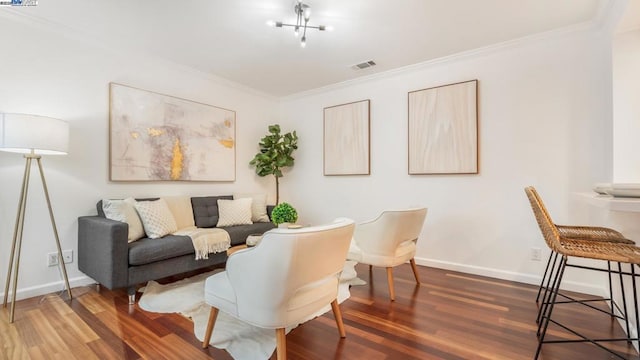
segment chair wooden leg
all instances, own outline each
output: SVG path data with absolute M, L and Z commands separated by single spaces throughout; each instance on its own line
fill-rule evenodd
M 277 356 L 277 360 L 286 360 L 287 355 L 286 352 L 286 336 L 285 329 L 283 328 L 279 328 L 277 329 L 276 330 L 276 338 L 277 344 L 276 350 Z
M 331 304 L 331 305 L 336 323 L 341 339 L 346 337 L 346 333 L 344 327 L 343 321 L 340 308 L 336 298 L 334 299 Z
M 417 284 L 419 285 L 420 283 L 418 271 L 414 258 L 412 258 L 411 257 L 410 262 L 415 279 Z
M 388 283 L 390 298 L 393 302 L 395 299 L 395 295 L 394 288 L 392 267 L 388 267 L 386 268 L 387 272 Z
M 218 309 L 214 307 L 211 307 L 209 318 L 202 346 L 202 348 L 207 348 L 209 344 L 214 326 L 218 313 Z

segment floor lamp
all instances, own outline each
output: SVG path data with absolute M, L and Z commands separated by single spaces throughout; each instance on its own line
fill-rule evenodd
M 14 318 L 18 276 L 24 223 L 32 160 L 36 160 L 37 162 L 51 221 L 58 253 L 58 263 L 62 271 L 69 300 L 72 297 L 65 265 L 63 260 L 60 242 L 41 162 L 41 155 L 63 155 L 67 153 L 69 133 L 69 126 L 67 122 L 47 117 L 23 114 L 10 114 L 0 114 L 0 151 L 23 153 L 26 161 L 11 250 L 4 295 L 3 307 L 7 308 L 7 303 L 10 284 L 13 283 L 9 322 L 13 324 Z

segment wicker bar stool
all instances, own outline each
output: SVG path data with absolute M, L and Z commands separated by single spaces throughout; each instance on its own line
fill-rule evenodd
M 594 241 L 588 238 L 570 237 L 564 237 L 548 215 L 543 209 L 542 203 L 532 187 L 526 187 L 525 192 L 531 204 L 534 215 L 546 242 L 549 248 L 561 258 L 557 268 L 554 263 L 549 270 L 551 270 L 546 288 L 538 330 L 539 344 L 534 358 L 537 359 L 544 343 L 562 343 L 589 342 L 603 349 L 620 358 L 624 358 L 612 350 L 602 345 L 601 342 L 626 341 L 637 341 L 639 337 L 632 337 L 627 324 L 627 338 L 590 339 L 576 331 L 552 318 L 553 309 L 556 304 L 562 303 L 558 298 L 559 292 L 565 269 L 571 267 L 607 272 L 621 275 L 630 275 L 632 280 L 636 330 L 636 334 L 640 333 L 640 320 L 638 314 L 638 302 L 636 290 L 636 274 L 634 265 L 640 264 L 640 248 L 630 244 L 620 242 L 600 241 Z M 631 272 L 623 272 L 620 265 L 617 270 L 595 268 L 568 263 L 572 257 L 600 260 L 622 264 L 630 264 Z M 581 338 L 580 339 L 562 340 L 544 340 L 549 324 L 553 323 Z M 625 300 L 625 322 L 627 312 Z
M 613 229 L 603 227 L 558 225 L 553 223 L 560 235 L 560 239 L 578 239 L 588 241 L 601 241 L 626 244 L 635 245 L 634 241 L 625 238 L 623 234 Z M 538 291 L 536 298 L 538 304 L 542 290 L 545 289 L 545 295 L 551 279 L 550 266 L 557 264 L 558 252 L 551 251 L 548 258 L 546 266 Z M 534 187 L 529 187 L 524 190 L 536 200 L 538 205 L 530 204 L 538 207 L 545 217 L 551 220 L 551 217 L 543 201 Z M 626 320 L 626 310 L 621 310 L 612 298 L 612 281 L 611 262 L 607 262 L 608 274 L 608 283 L 610 299 L 604 299 L 610 301 L 611 314 L 613 317 L 616 308 L 623 313 Z M 625 294 L 624 284 L 622 280 L 622 275 L 620 275 L 620 284 L 624 302 Z M 539 310 L 536 322 L 539 322 L 543 307 L 541 306 Z M 572 301 L 576 301 L 575 299 L 561 294 L 561 296 L 565 297 Z M 621 270 L 621 266 L 618 262 L 618 274 Z M 547 284 L 545 287 L 545 280 Z

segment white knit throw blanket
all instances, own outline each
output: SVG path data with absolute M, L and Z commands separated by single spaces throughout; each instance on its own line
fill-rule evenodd
M 204 228 L 190 227 L 179 230 L 173 234 L 178 235 L 189 236 L 192 240 L 195 251 L 195 260 L 208 259 L 208 255 L 211 253 L 217 253 L 225 251 L 230 247 L 230 236 L 225 230 L 217 228 Z

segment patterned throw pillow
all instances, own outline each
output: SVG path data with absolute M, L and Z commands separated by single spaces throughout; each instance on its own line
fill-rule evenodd
M 253 223 L 251 219 L 252 217 L 251 207 L 253 200 L 250 198 L 243 198 L 235 200 L 218 200 L 219 218 L 216 226 L 220 227 L 249 224 Z
M 135 203 L 135 207 L 141 219 L 145 231 L 148 237 L 152 239 L 159 238 L 171 233 L 177 231 L 177 224 L 164 198 L 152 201 L 140 201 Z
M 251 209 L 252 213 L 252 222 L 270 222 L 267 212 L 266 204 L 267 198 L 267 194 L 253 193 L 235 193 L 233 195 L 234 199 L 249 198 L 253 200 Z
M 102 204 L 103 210 L 106 218 L 118 221 L 125 222 L 129 225 L 128 230 L 128 242 L 132 242 L 144 237 L 145 234 L 142 223 L 134 206 L 136 200 L 132 198 L 128 198 L 124 200 L 120 199 L 119 200 L 103 199 Z

